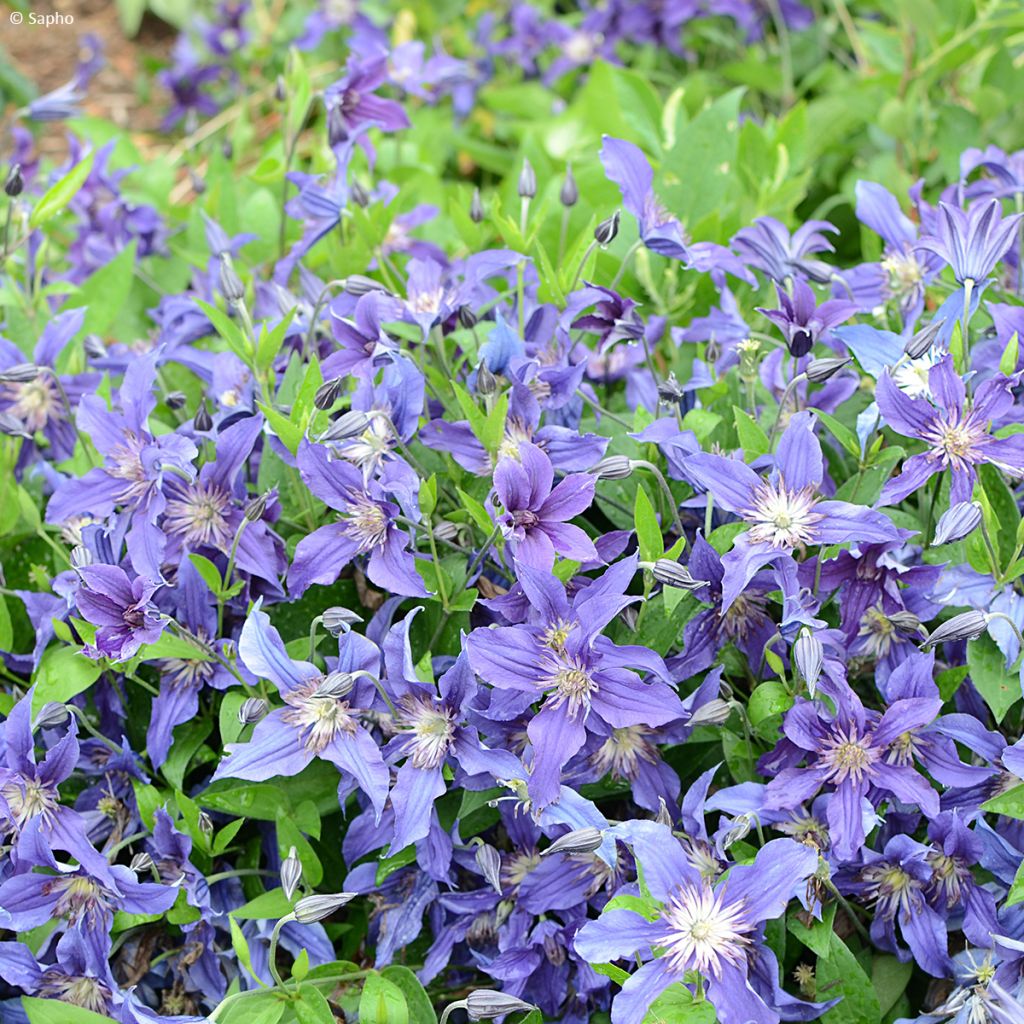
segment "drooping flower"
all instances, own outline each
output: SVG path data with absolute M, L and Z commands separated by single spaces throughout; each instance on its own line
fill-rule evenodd
M 771 217 L 760 217 L 749 227 L 743 228 L 731 239 L 731 243 L 748 266 L 759 270 L 778 285 L 784 285 L 789 279 L 825 283 L 832 278 L 833 268 L 817 259 L 808 259 L 812 254 L 825 251 L 831 252 L 834 248 L 822 232 L 838 232 L 834 225 L 825 221 L 808 221 L 791 234 L 781 222 Z
M 162 618 L 151 598 L 161 585 L 141 576 L 130 579 L 125 571 L 117 566 L 95 564 L 82 567 L 78 572 L 83 582 L 76 595 L 77 606 L 85 619 L 97 626 L 95 645 L 86 651 L 91 657 L 106 657 L 116 662 L 130 659 L 145 644 L 155 643 L 166 627 L 166 619 Z
M 831 328 L 845 321 L 858 311 L 854 303 L 841 299 L 830 299 L 818 306 L 813 290 L 804 281 L 797 279 L 792 282 L 792 295 L 777 284 L 776 288 L 779 302 L 779 309 L 773 310 L 757 307 L 759 311 L 779 327 L 785 338 L 790 354 L 798 358 L 808 355 L 818 340 L 827 334 Z

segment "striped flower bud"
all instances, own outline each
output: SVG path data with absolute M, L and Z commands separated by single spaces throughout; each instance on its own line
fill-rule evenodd
M 536 174 L 528 159 L 524 159 L 523 164 L 518 181 L 517 190 L 520 198 L 531 199 L 536 195 L 537 189 L 537 181 Z
M 478 224 L 482 222 L 485 216 L 485 212 L 479 189 L 474 189 L 469 210 L 469 215 L 472 221 Z
M 926 650 L 947 642 L 968 641 L 979 638 L 987 629 L 989 618 L 986 614 L 976 610 L 972 610 L 954 616 L 940 625 L 928 635 L 921 647 Z
M 364 620 L 354 612 L 339 606 L 326 609 L 320 618 L 324 627 L 332 636 L 338 636 L 344 632 L 348 632 L 354 625 Z
M 824 650 L 820 640 L 807 629 L 802 629 L 793 646 L 793 655 L 796 666 L 802 677 L 806 681 L 809 693 L 813 698 L 823 668 Z
M 365 412 L 357 410 L 350 410 L 331 422 L 327 429 L 320 435 L 319 440 L 325 442 L 344 440 L 359 436 L 366 431 L 370 424 L 370 419 Z
M 820 384 L 828 380 L 853 360 L 849 358 L 831 358 L 819 358 L 811 360 L 804 372 L 808 380 L 813 383 Z
M 578 187 L 572 171 L 571 165 L 567 165 L 565 177 L 562 184 L 559 195 L 560 202 L 564 207 L 569 208 L 573 207 L 578 202 L 579 196 Z
M 621 213 L 617 209 L 612 216 L 599 223 L 595 229 L 594 234 L 595 241 L 603 247 L 607 247 L 616 238 L 619 231 Z
M 240 706 L 238 712 L 238 720 L 243 725 L 251 725 L 255 724 L 264 718 L 268 711 L 268 704 L 264 699 L 255 697 L 248 697 Z
M 487 844 L 481 844 L 476 847 L 475 860 L 478 868 L 485 879 L 494 889 L 500 895 L 502 891 L 501 876 L 501 855 L 494 847 Z
M 302 924 L 312 924 L 321 921 L 355 898 L 359 894 L 343 892 L 334 894 L 315 894 L 299 900 L 293 911 L 296 920 Z
M 570 855 L 592 853 L 602 845 L 603 835 L 601 831 L 594 827 L 589 826 L 573 830 L 560 837 L 545 850 L 540 853 L 541 857 L 559 853 Z
M 295 847 L 292 845 L 286 858 L 282 861 L 280 873 L 281 886 L 287 900 L 291 901 L 302 879 L 302 866 Z
M 343 385 L 343 377 L 338 377 L 324 383 L 316 390 L 313 401 L 314 406 L 319 410 L 326 411 L 332 408 L 340 396 Z
M 17 384 L 33 382 L 39 374 L 40 370 L 38 366 L 32 363 L 22 363 L 14 366 L 4 371 L 0 372 L 0 382 Z
M 941 329 L 945 322 L 945 318 L 934 319 L 925 327 L 913 335 L 910 340 L 906 343 L 904 351 L 906 356 L 911 359 L 916 359 L 922 357 L 932 348 Z
M 324 677 L 314 692 L 315 697 L 339 699 L 350 693 L 354 686 L 357 677 L 351 673 L 342 671 L 333 671 Z
M 670 559 L 662 558 L 654 562 L 651 572 L 655 580 L 665 585 L 694 592 L 708 586 L 708 581 L 694 579 L 688 568 Z
M 510 1013 L 525 1012 L 532 1012 L 537 1007 L 514 996 L 505 993 L 488 990 L 474 990 L 468 994 L 464 1002 L 470 1020 L 475 1021 L 493 1019 Z
M 932 546 L 939 546 L 957 541 L 966 537 L 978 527 L 982 520 L 982 505 L 976 501 L 954 503 L 941 517 L 937 523 L 934 536 L 932 540 Z

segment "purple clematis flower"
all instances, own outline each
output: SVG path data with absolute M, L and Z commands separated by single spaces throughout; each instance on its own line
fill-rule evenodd
M 779 327 L 785 338 L 790 354 L 798 358 L 808 355 L 818 340 L 824 336 L 834 327 L 848 319 L 858 311 L 857 304 L 839 299 L 830 299 L 818 306 L 813 290 L 804 281 L 797 279 L 792 282 L 793 294 L 789 294 L 780 285 L 776 285 L 780 309 L 774 310 L 757 307 L 759 311 Z
M 888 374 L 880 377 L 876 391 L 876 401 L 885 421 L 900 434 L 923 440 L 930 450 L 905 459 L 900 474 L 886 483 L 878 500 L 881 505 L 894 505 L 921 487 L 935 474 L 950 469 L 950 504 L 970 501 L 976 478 L 976 465 L 988 462 L 1015 476 L 1024 476 L 1024 435 L 1016 434 L 1001 440 L 991 435 L 991 422 L 1002 418 L 1014 407 L 1013 380 L 999 374 L 984 382 L 971 400 L 967 400 L 964 382 L 954 369 L 953 356 L 947 355 L 929 370 L 929 390 L 933 399 L 912 398 L 899 388 Z
M 124 661 L 134 656 L 143 645 L 155 643 L 165 629 L 166 622 L 150 599 L 161 585 L 143 577 L 129 578 L 126 572 L 117 566 L 95 564 L 83 567 L 78 571 L 83 583 L 76 595 L 77 606 L 85 619 L 98 627 L 94 646 L 84 651 L 93 658 L 105 657 L 115 661 Z
M 395 131 L 408 128 L 410 123 L 400 103 L 377 96 L 376 91 L 389 80 L 387 56 L 376 56 L 362 59 L 354 51 L 350 56 L 344 76 L 324 90 L 324 102 L 327 110 L 338 108 L 350 135 L 354 135 L 368 127 L 372 126 L 384 131 Z
M 662 956 L 649 960 L 631 975 L 614 999 L 611 1014 L 612 1024 L 640 1024 L 654 999 L 676 982 L 688 985 L 687 972 L 697 971 L 702 977 L 707 995 L 721 1024 L 776 1024 L 780 1017 L 750 985 L 751 955 L 764 922 L 782 916 L 792 896 L 799 894 L 818 865 L 817 852 L 790 839 L 774 839 L 761 848 L 752 864 L 733 866 L 725 880 L 713 886 L 689 860 L 670 828 L 654 822 L 631 822 L 616 828 L 617 837 L 630 844 L 643 873 L 644 884 L 660 906 L 654 921 L 628 908 L 608 910 L 582 927 L 575 938 L 575 950 L 592 964 L 648 956 L 653 948 L 661 948 Z
M 569 605 L 562 586 L 546 571 L 519 565 L 520 583 L 536 613 L 526 625 L 476 629 L 465 642 L 472 668 L 482 679 L 506 693 L 493 696 L 484 716 L 506 722 L 527 710 L 538 698 L 544 702 L 526 727 L 535 760 L 528 786 L 530 797 L 539 808 L 558 799 L 561 769 L 584 746 L 589 732 L 607 738 L 617 729 L 638 725 L 658 726 L 686 716 L 675 692 L 663 682 L 642 683 L 632 668 L 641 668 L 665 679 L 669 677 L 661 658 L 645 647 L 619 647 L 600 635 L 606 624 L 631 600 L 623 596 L 624 585 L 635 573 L 635 557 L 608 570 L 600 583 L 592 583 Z
M 917 247 L 934 253 L 952 268 L 957 281 L 961 284 L 979 285 L 986 282 L 1011 245 L 1018 226 L 1024 214 L 1017 213 L 1003 218 L 1001 205 L 998 199 L 993 198 L 973 203 L 965 211 L 940 201 L 935 226 L 936 234 L 923 237 Z
M 249 742 L 227 745 L 230 756 L 219 764 L 213 779 L 234 778 L 261 781 L 277 776 L 295 776 L 318 757 L 330 761 L 368 795 L 379 817 L 387 796 L 390 775 L 375 741 L 359 722 L 360 709 L 371 705 L 375 691 L 369 679 L 379 671 L 379 652 L 373 643 L 356 633 L 344 634 L 337 670 L 358 675 L 352 690 L 344 699 L 318 695 L 318 688 L 325 681 L 324 673 L 308 662 L 290 659 L 279 634 L 257 603 L 243 626 L 239 644 L 240 658 L 251 673 L 276 685 L 286 706 L 274 710 L 256 725 Z
M 751 524 L 751 528 L 737 538 L 732 549 L 723 558 L 722 614 L 725 614 L 759 569 L 777 559 L 790 557 L 794 550 L 816 544 L 842 544 L 855 537 L 862 541 L 884 542 L 899 539 L 896 529 L 885 515 L 846 502 L 822 501 L 818 493 L 824 476 L 821 447 L 814 433 L 814 416 L 809 412 L 794 414 L 779 443 L 773 472 L 768 479 L 763 479 L 741 461 L 700 452 L 684 460 L 689 474 L 707 488 L 718 504 Z
M 359 555 L 368 554 L 367 576 L 376 584 L 398 594 L 421 597 L 429 596 L 415 568 L 414 557 L 408 550 L 409 536 L 398 528 L 395 520 L 400 508 L 385 497 L 384 487 L 374 479 L 365 483 L 362 472 L 344 460 L 331 460 L 328 448 L 303 440 L 297 455 L 297 463 L 303 479 L 312 492 L 340 514 L 339 521 L 321 527 L 300 541 L 288 574 L 289 591 L 297 597 L 314 584 L 329 585 L 335 581 L 343 568 Z
M 824 251 L 832 252 L 834 248 L 822 232 L 838 232 L 834 225 L 825 221 L 808 221 L 792 234 L 774 217 L 760 217 L 751 226 L 741 229 L 730 241 L 747 265 L 762 272 L 779 286 L 785 284 L 789 279 L 825 283 L 831 279 L 834 272 L 832 267 L 817 259 L 807 259 L 811 254 Z
M 586 510 L 594 499 L 595 478 L 588 474 L 570 474 L 552 489 L 554 473 L 550 458 L 535 444 L 524 443 L 519 446 L 518 458 L 506 457 L 500 460 L 494 472 L 495 493 L 505 511 L 497 520 L 516 557 L 520 562 L 542 570 L 550 570 L 557 554 L 582 562 L 600 561 L 592 540 L 580 528 L 567 521 Z
M 893 701 L 882 717 L 865 709 L 858 696 L 844 682 L 826 689 L 837 709 L 833 715 L 821 702 L 799 699 L 783 718 L 783 733 L 791 746 L 787 760 L 807 759 L 807 767 L 787 766 L 769 783 L 764 797 L 767 809 L 793 808 L 812 799 L 825 784 L 836 787 L 828 808 L 828 825 L 834 851 L 841 857 L 852 858 L 865 840 L 862 801 L 875 791 L 886 791 L 902 802 L 920 807 L 926 814 L 935 815 L 939 810 L 938 794 L 913 767 L 891 752 L 903 735 L 932 723 L 942 706 L 941 698 L 915 698 Z
M 679 260 L 687 267 L 703 272 L 713 271 L 721 279 L 726 272 L 751 283 L 751 275 L 741 261 L 726 247 L 708 242 L 691 243 L 680 221 L 663 206 L 653 189 L 653 171 L 643 151 L 633 143 L 604 135 L 601 158 L 607 177 L 619 187 L 625 207 L 637 220 L 640 236 L 645 246 L 660 255 Z

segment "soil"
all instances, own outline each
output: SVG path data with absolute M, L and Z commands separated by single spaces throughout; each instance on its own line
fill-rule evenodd
M 177 30 L 147 13 L 137 35 L 129 40 L 122 31 L 115 0 L 28 0 L 32 15 L 59 14 L 66 22 L 49 26 L 30 24 L 27 15 L 19 26 L 10 23 L 11 8 L 0 1 L 0 60 L 10 59 L 17 70 L 45 93 L 69 81 L 77 62 L 81 37 L 92 33 L 102 41 L 106 65 L 92 81 L 83 107 L 87 113 L 109 119 L 141 143 L 156 131 L 167 107 L 167 97 L 153 79 L 154 69 L 168 60 Z M 64 128 L 60 124 L 44 126 L 43 139 L 62 148 Z

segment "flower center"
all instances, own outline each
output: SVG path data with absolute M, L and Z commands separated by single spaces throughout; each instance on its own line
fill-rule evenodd
M 4 385 L 4 397 L 12 402 L 8 411 L 24 423 L 27 430 L 33 432 L 43 430 L 51 418 L 61 418 L 62 406 L 55 386 L 49 375 L 40 372 L 34 380 L 22 384 L 12 383 Z
M 857 784 L 872 772 L 874 763 L 878 760 L 880 752 L 868 744 L 866 737 L 859 737 L 853 727 L 848 734 L 838 727 L 833 734 L 830 747 L 824 752 L 822 760 L 828 769 L 826 780 L 838 784 L 850 779 Z
M 593 766 L 603 775 L 610 775 L 615 778 L 634 780 L 638 775 L 641 762 L 656 763 L 658 758 L 656 749 L 649 738 L 652 734 L 652 730 L 640 725 L 636 725 L 613 729 L 612 735 L 600 746 L 591 759 Z
M 58 796 L 55 787 L 46 785 L 37 779 L 21 777 L 19 781 L 10 781 L 0 787 L 0 792 L 7 804 L 11 815 L 17 828 L 22 828 L 26 823 L 34 818 L 41 816 L 49 824 L 52 814 L 58 806 Z
M 923 437 L 932 447 L 932 456 L 940 458 L 944 465 L 950 465 L 961 469 L 982 459 L 981 449 L 987 436 L 983 426 L 977 423 L 972 413 L 965 412 L 945 417 L 936 417 L 924 432 Z
M 451 710 L 441 706 L 433 706 L 421 700 L 410 697 L 402 701 L 400 707 L 403 728 L 412 733 L 412 743 L 410 749 L 410 759 L 414 767 L 422 769 L 437 769 L 444 761 L 456 732 Z
M 341 733 L 353 734 L 358 726 L 348 702 L 331 697 L 316 696 L 316 690 L 324 679 L 318 676 L 301 688 L 284 695 L 284 699 L 290 707 L 282 715 L 283 721 L 300 731 L 300 740 L 308 750 L 318 755 Z
M 664 910 L 662 919 L 666 927 L 661 943 L 666 947 L 665 956 L 672 971 L 681 975 L 689 970 L 696 970 L 704 975 L 719 978 L 725 962 L 737 965 L 744 961 L 754 926 L 744 918 L 742 901 L 724 904 L 724 888 L 714 889 L 705 883 L 699 887 L 685 885 L 675 894 Z
M 912 913 L 922 884 L 905 871 L 897 864 L 883 863 L 866 867 L 862 873 L 862 880 L 867 884 L 866 895 L 869 901 L 874 901 L 878 912 L 884 917 L 891 919 L 899 912 L 904 914 Z
M 889 289 L 893 295 L 899 297 L 915 291 L 920 285 L 923 279 L 924 269 L 912 252 L 891 252 L 881 260 L 881 266 L 888 276 L 889 280 Z
M 563 661 L 557 660 L 549 674 L 540 681 L 541 688 L 552 691 L 547 701 L 550 707 L 556 708 L 568 703 L 569 717 L 574 717 L 581 707 L 589 711 L 591 694 L 599 688 L 582 662 L 576 658 L 569 658 Z
M 512 520 L 515 527 L 521 527 L 524 529 L 529 529 L 535 526 L 539 522 L 539 518 L 534 511 L 527 509 L 512 511 L 511 516 Z
M 64 919 L 73 925 L 87 917 L 94 919 L 106 908 L 106 895 L 99 884 L 87 876 L 80 875 L 69 878 L 58 878 L 44 886 L 44 893 L 62 890 L 54 909 L 54 916 Z
M 750 533 L 750 542 L 765 544 L 778 548 L 790 548 L 813 543 L 815 525 L 822 519 L 822 515 L 813 510 L 818 500 L 813 487 L 806 487 L 796 491 L 787 491 L 781 479 L 777 486 L 767 481 L 762 482 L 755 494 L 752 508 L 744 512 L 744 518 L 753 523 Z
M 111 993 L 108 987 L 96 978 L 81 976 L 68 975 L 55 968 L 44 973 L 40 981 L 39 996 L 54 999 L 104 1015 L 109 1011 Z
M 343 517 L 348 525 L 348 533 L 358 541 L 361 551 L 368 551 L 384 544 L 389 526 L 389 518 L 384 507 L 368 498 L 357 496 L 350 506 L 348 513 Z
M 140 500 L 150 488 L 150 482 L 145 468 L 142 463 L 141 455 L 144 445 L 133 433 L 127 431 L 125 444 L 114 448 L 110 453 L 110 464 L 107 469 L 110 475 L 125 482 L 125 487 L 114 497 L 118 503 L 124 504 Z
M 233 538 L 225 516 L 230 504 L 230 497 L 224 488 L 197 483 L 187 487 L 175 497 L 168 501 L 164 526 L 167 531 L 183 538 L 187 546 L 211 546 L 227 550 Z
M 564 649 L 567 640 L 575 624 L 561 620 L 556 623 L 550 625 L 540 638 L 543 645 L 555 651 L 560 652 Z

